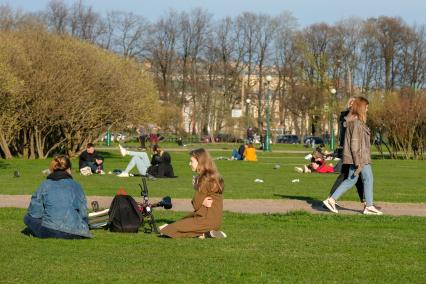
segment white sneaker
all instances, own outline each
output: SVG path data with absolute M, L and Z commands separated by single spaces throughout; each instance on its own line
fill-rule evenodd
M 368 215 L 383 215 L 383 213 L 376 208 L 374 207 L 376 206 L 366 206 L 363 212 L 363 214 Z
M 130 176 L 129 173 L 123 172 L 117 175 L 119 177 L 129 177 Z
M 119 148 L 120 152 L 123 157 L 127 155 L 127 150 L 122 146 L 120 145 L 122 144 L 119 144 Z
M 312 154 L 309 154 L 304 157 L 306 160 L 309 160 L 313 157 Z
M 294 170 L 299 173 L 303 173 L 304 171 L 302 168 L 298 167 L 294 167 Z
M 335 204 L 333 204 L 330 200 L 330 198 L 327 198 L 327 199 L 323 201 L 323 203 L 330 211 L 334 213 L 338 213 L 338 211 L 335 206 Z
M 217 231 L 211 230 L 213 231 L 209 231 L 206 235 L 208 236 L 206 237 L 215 238 L 227 238 L 227 235 L 222 231 Z

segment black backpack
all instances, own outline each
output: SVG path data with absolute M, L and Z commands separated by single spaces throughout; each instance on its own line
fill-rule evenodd
M 116 195 L 112 201 L 109 212 L 109 219 L 108 226 L 111 232 L 126 232 L 137 233 L 141 224 L 143 220 L 143 217 L 135 200 L 131 196 L 127 195 Z

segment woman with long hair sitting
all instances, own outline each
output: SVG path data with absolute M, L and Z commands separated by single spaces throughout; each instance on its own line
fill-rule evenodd
M 184 218 L 174 223 L 167 225 L 160 226 L 160 232 L 163 236 L 167 236 L 173 238 L 194 237 L 205 238 L 203 237 L 225 238 L 226 234 L 219 230 L 222 222 L 223 210 L 223 200 L 224 182 L 211 157 L 205 149 L 201 148 L 190 152 L 190 165 L 192 170 L 198 174 L 193 179 L 193 186 L 195 190 L 194 196 L 192 200 L 194 211 Z

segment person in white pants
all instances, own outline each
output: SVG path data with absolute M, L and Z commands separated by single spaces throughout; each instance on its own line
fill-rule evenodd
M 143 152 L 129 151 L 120 145 L 119 146 L 120 152 L 122 156 L 126 156 L 127 155 L 132 156 L 132 158 L 126 168 L 121 174 L 117 175 L 119 177 L 129 177 L 129 172 L 136 166 L 140 174 L 144 176 L 147 175 L 147 170 L 151 165 L 149 158 L 146 152 Z

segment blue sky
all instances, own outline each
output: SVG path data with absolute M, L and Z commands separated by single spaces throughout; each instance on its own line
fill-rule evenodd
M 363 18 L 384 16 L 399 16 L 410 25 L 415 24 L 426 24 L 426 0 L 354 0 L 350 1 L 344 0 L 85 0 L 84 3 L 90 5 L 98 12 L 103 13 L 109 11 L 123 11 L 132 12 L 145 17 L 152 21 L 165 14 L 169 9 L 190 11 L 193 8 L 200 7 L 207 10 L 216 18 L 221 18 L 227 16 L 236 16 L 246 11 L 276 15 L 284 11 L 289 11 L 298 19 L 300 26 L 307 26 L 313 23 L 324 22 L 332 24 L 339 20 L 353 16 Z M 47 0 L 0 0 L 0 4 L 8 4 L 15 8 L 20 8 L 26 11 L 35 11 L 44 9 L 49 1 Z M 65 0 L 65 2 L 70 4 L 76 2 L 73 0 Z

